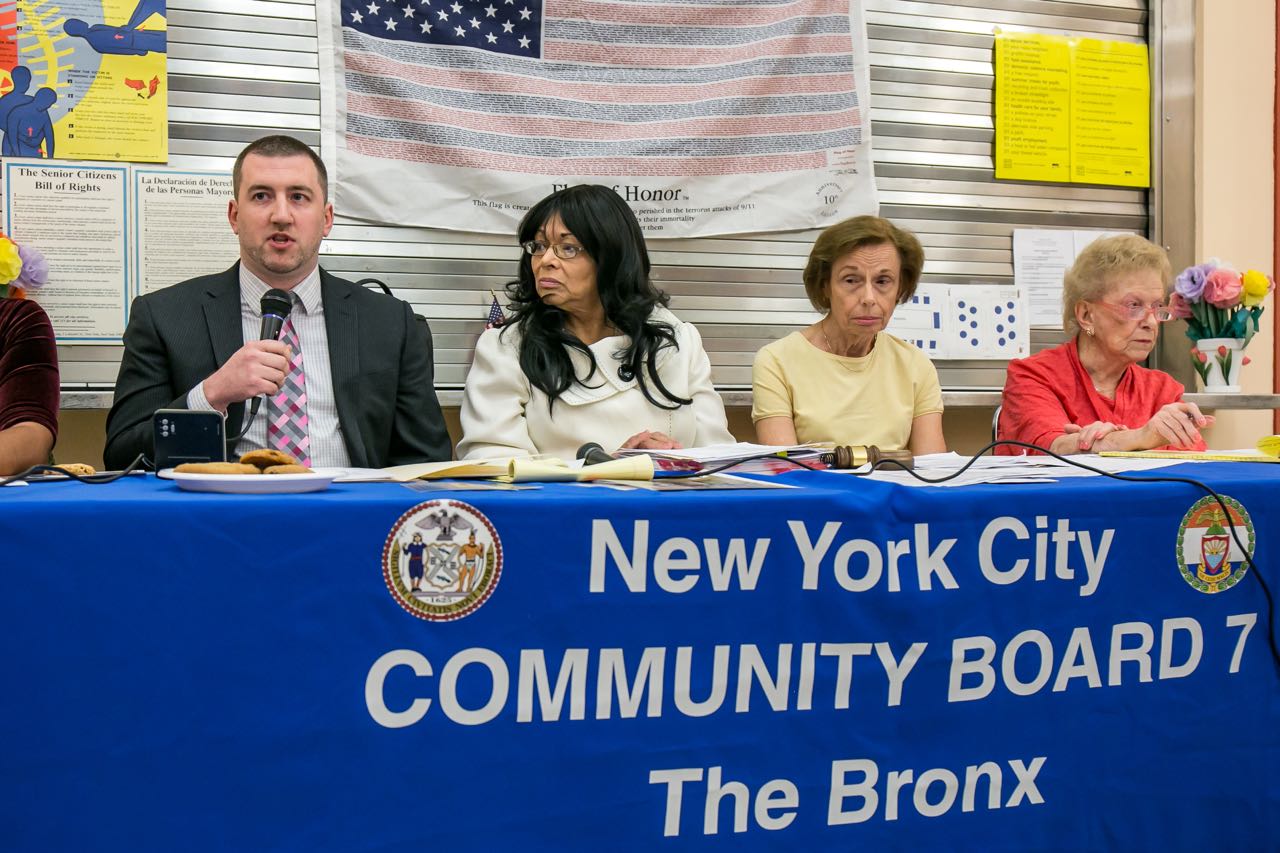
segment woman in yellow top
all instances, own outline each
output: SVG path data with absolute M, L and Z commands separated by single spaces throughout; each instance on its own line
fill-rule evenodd
M 753 364 L 753 418 L 760 443 L 776 445 L 818 442 L 877 446 L 882 449 L 908 449 L 916 455 L 945 451 L 940 384 L 934 366 L 918 348 L 884 332 L 896 306 L 909 300 L 916 290 L 924 262 L 923 249 L 915 236 L 879 217 L 861 215 L 827 228 L 814 244 L 802 278 L 813 306 L 825 315 L 818 322 L 762 348 Z

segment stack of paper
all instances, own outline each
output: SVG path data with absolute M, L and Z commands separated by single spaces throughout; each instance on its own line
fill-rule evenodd
M 508 482 L 577 482 L 601 479 L 626 480 L 652 480 L 655 466 L 649 456 L 637 456 L 595 465 L 584 465 L 579 461 L 568 463 L 555 457 L 498 457 L 481 460 L 422 463 L 397 466 L 384 469 L 325 469 L 329 471 L 341 471 L 335 482 L 410 482 L 418 480 L 471 479 L 496 479 Z

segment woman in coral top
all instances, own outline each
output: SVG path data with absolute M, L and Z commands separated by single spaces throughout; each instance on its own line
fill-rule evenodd
M 1194 404 L 1183 400 L 1184 387 L 1169 374 L 1139 366 L 1155 346 L 1160 323 L 1172 317 L 1165 300 L 1172 273 L 1165 251 L 1135 234 L 1098 239 L 1085 248 L 1065 275 L 1063 297 L 1064 330 L 1073 336 L 1067 343 L 1009 363 L 997 436 L 1030 443 L 1060 454 L 1157 449 L 1205 450 L 1201 430 L 1214 422 Z M 1022 448 L 1002 446 L 995 452 L 1007 455 L 1024 453 Z

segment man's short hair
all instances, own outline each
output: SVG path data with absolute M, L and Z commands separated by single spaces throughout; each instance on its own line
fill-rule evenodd
M 270 135 L 255 140 L 243 149 L 237 157 L 233 169 L 233 191 L 235 198 L 239 198 L 243 162 L 248 155 L 253 154 L 264 157 L 306 156 L 311 160 L 316 169 L 322 191 L 323 201 L 328 203 L 328 183 L 327 170 L 322 160 L 309 146 L 290 136 L 284 135 Z

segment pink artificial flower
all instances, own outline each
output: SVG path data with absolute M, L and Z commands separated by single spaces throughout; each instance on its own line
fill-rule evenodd
M 1203 299 L 1218 308 L 1227 309 L 1235 307 L 1240 301 L 1242 290 L 1242 286 L 1240 274 L 1231 269 L 1220 268 L 1212 271 L 1207 276 L 1203 292 Z
M 1248 365 L 1251 361 L 1251 358 L 1247 356 L 1243 356 L 1241 363 L 1242 366 Z
M 1192 316 L 1192 312 L 1186 299 L 1182 294 L 1175 292 L 1169 298 L 1168 306 L 1174 319 L 1187 319 Z

